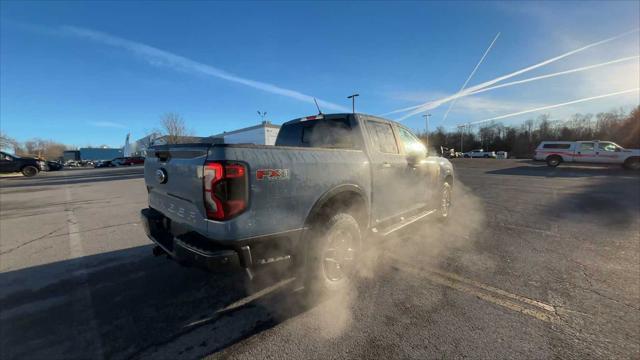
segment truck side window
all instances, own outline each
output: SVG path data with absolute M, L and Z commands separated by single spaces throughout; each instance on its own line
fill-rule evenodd
M 551 143 L 547 143 L 549 144 L 544 144 L 543 147 L 545 149 L 569 149 L 571 146 L 571 144 L 565 144 Z
M 398 154 L 398 149 L 394 134 L 392 128 L 390 124 L 381 122 L 373 121 L 367 121 L 367 125 L 374 147 L 383 153 L 387 153 Z
M 601 143 L 603 142 L 599 143 L 599 149 L 600 151 L 611 152 L 615 152 L 617 147 L 617 146 L 612 143 Z
M 580 151 L 594 151 L 594 143 L 581 143 L 580 146 Z
M 409 155 L 422 156 L 426 156 L 426 149 L 422 142 L 415 137 L 411 132 L 402 127 L 398 127 L 400 140 L 402 141 L 405 151 Z
M 1 154 L 0 159 L 0 160 L 11 161 L 14 159 L 10 156 L 5 154 Z

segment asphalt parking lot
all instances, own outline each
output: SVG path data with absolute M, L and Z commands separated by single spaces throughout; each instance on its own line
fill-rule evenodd
M 430 220 L 413 225 L 369 251 L 363 259 L 362 274 L 350 292 L 308 304 L 290 279 L 276 278 L 251 295 L 242 288 L 242 275 L 210 274 L 181 266 L 151 254 L 151 245 L 139 223 L 138 211 L 147 205 L 141 167 L 61 171 L 30 178 L 2 178 L 0 182 L 0 359 L 104 358 L 109 359 L 163 358 L 388 358 L 640 358 L 640 174 L 614 168 L 563 166 L 554 169 L 524 160 L 456 159 L 454 163 L 460 183 L 456 184 L 452 219 L 444 225 Z

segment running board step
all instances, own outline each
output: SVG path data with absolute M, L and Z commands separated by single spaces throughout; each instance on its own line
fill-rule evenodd
M 407 218 L 403 218 L 400 222 L 392 225 L 384 229 L 380 230 L 376 228 L 372 228 L 372 232 L 384 237 L 411 224 L 424 218 L 436 212 L 438 210 L 429 210 L 422 212 Z

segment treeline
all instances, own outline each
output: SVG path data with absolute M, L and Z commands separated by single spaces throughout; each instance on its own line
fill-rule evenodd
M 511 155 L 518 157 L 530 157 L 537 146 L 541 141 L 550 140 L 575 141 L 580 140 L 595 140 L 612 141 L 626 148 L 640 148 L 640 105 L 629 113 L 619 110 L 595 114 L 575 114 L 567 119 L 559 120 L 553 120 L 547 115 L 542 115 L 534 119 L 529 119 L 517 127 L 507 126 L 501 123 L 492 123 L 482 126 L 478 129 L 459 129 L 453 132 L 447 131 L 442 127 L 428 134 L 430 147 L 438 149 L 442 146 L 460 151 L 462 137 L 462 152 L 481 148 L 487 151 L 507 151 Z M 426 141 L 426 133 L 421 133 L 420 137 Z
M 78 147 L 68 145 L 51 140 L 47 140 L 39 138 L 35 138 L 22 142 L 16 141 L 15 139 L 0 131 L 0 150 L 8 151 L 19 156 L 23 156 L 43 158 L 49 160 L 59 160 L 63 158 L 63 154 L 65 150 L 74 150 Z M 196 141 L 197 137 L 193 136 L 193 131 L 187 128 L 183 119 L 178 113 L 166 113 L 160 119 L 161 129 L 154 131 L 160 137 L 164 137 L 164 141 L 169 144 L 192 142 Z M 101 145 L 96 148 L 104 148 L 109 147 L 106 145 Z M 88 144 L 83 147 L 91 148 L 95 146 Z
M 70 147 L 64 144 L 51 140 L 36 138 L 23 142 L 19 142 L 8 136 L 6 134 L 0 133 L 0 148 L 10 150 L 15 154 L 19 156 L 30 156 L 42 158 L 49 160 L 57 160 L 63 157 L 63 151 L 70 149 Z

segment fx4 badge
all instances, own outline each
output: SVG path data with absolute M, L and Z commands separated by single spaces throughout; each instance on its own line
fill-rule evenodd
M 256 180 L 289 180 L 289 169 L 258 169 L 256 172 Z

